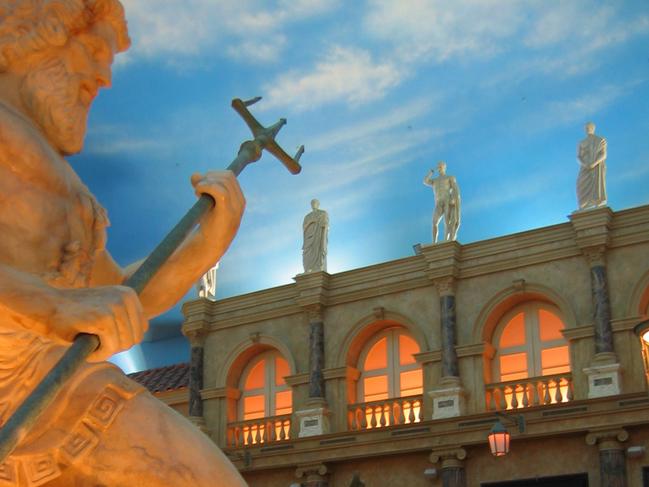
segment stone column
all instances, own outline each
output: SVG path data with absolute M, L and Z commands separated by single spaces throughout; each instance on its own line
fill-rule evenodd
M 435 286 L 440 297 L 440 323 L 442 343 L 442 377 L 459 377 L 459 372 L 458 357 L 456 351 L 456 321 L 455 298 L 455 279 L 452 277 L 447 277 L 435 281 Z
M 329 275 L 325 272 L 314 272 L 299 275 L 295 277 L 297 292 L 296 301 L 304 310 L 308 321 L 309 372 L 308 397 L 305 409 L 301 409 L 294 412 L 299 428 L 298 436 L 303 437 L 319 435 L 329 432 L 328 410 L 327 406 L 324 374 L 325 356 L 325 346 L 324 313 Z
M 438 464 L 441 460 L 441 471 L 440 476 L 443 487 L 466 487 L 466 475 L 464 467 L 464 461 L 467 457 L 467 453 L 465 449 L 460 447 L 455 449 L 433 451 L 429 458 L 432 464 Z
M 600 485 L 610 487 L 627 487 L 627 479 L 625 449 L 621 442 L 628 440 L 628 433 L 623 429 L 618 430 L 600 431 L 589 433 L 586 437 L 586 443 L 591 446 L 597 445 L 599 449 L 600 473 Z
M 322 306 L 318 305 L 313 305 L 307 309 L 309 320 L 309 398 L 325 400 L 325 385 L 323 372 L 324 368 L 324 356 L 325 352 L 324 345 L 324 324 L 322 314 Z
M 205 424 L 203 416 L 203 401 L 201 395 L 201 391 L 204 387 L 203 381 L 204 367 L 204 344 L 207 333 L 207 323 L 202 323 L 190 324 L 186 323 L 183 327 L 182 331 L 188 339 L 191 347 L 189 373 L 189 419 L 197 426 L 205 431 Z
M 464 392 L 461 385 L 458 356 L 456 350 L 456 337 L 457 331 L 455 290 L 461 254 L 461 246 L 458 242 L 452 241 L 421 247 L 420 251 L 428 265 L 428 275 L 435 287 L 439 297 L 440 311 L 439 326 L 441 341 L 442 364 L 440 382 L 436 388 L 427 393 L 432 398 L 433 411 L 432 418 L 437 419 L 461 416 L 464 412 Z
M 577 244 L 588 263 L 590 276 L 592 303 L 592 316 L 595 339 L 595 357 L 590 367 L 583 369 L 589 378 L 589 398 L 599 397 L 620 394 L 619 364 L 614 349 L 613 333 L 611 323 L 611 311 L 606 268 L 606 251 L 609 240 L 609 231 L 613 216 L 612 211 L 607 206 L 598 209 L 576 212 L 570 216 L 576 235 L 575 239 Z
M 310 464 L 299 466 L 296 470 L 295 476 L 301 480 L 302 487 L 329 487 L 329 471 L 326 465 L 321 463 L 316 463 L 314 464 Z

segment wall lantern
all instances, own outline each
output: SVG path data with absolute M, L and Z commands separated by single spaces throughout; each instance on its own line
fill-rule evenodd
M 641 349 L 646 379 L 649 385 L 649 320 L 644 320 L 646 321 L 641 322 L 634 327 L 634 332 L 638 337 L 641 345 Z
M 518 426 L 519 433 L 523 433 L 525 430 L 525 422 L 523 416 L 519 415 L 514 417 L 505 414 L 501 412 L 496 412 L 496 415 L 500 417 L 493 426 L 488 436 L 488 440 L 491 452 L 494 456 L 499 457 L 504 456 L 509 452 L 511 435 L 510 434 L 503 424 L 500 418 L 504 419 Z

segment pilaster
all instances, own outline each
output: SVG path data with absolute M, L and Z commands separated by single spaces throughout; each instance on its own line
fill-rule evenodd
M 624 447 L 621 443 L 627 440 L 629 436 L 627 431 L 623 429 L 614 429 L 610 430 L 599 430 L 591 432 L 585 437 L 586 444 L 592 446 L 597 445 L 599 450 L 600 470 L 600 485 L 610 487 L 627 487 L 627 477 L 625 451 Z
M 307 464 L 298 466 L 295 473 L 296 477 L 301 480 L 301 485 L 304 487 L 329 487 L 329 475 L 330 473 L 328 468 L 325 464 L 319 463 L 314 463 L 312 464 Z
M 206 427 L 203 415 L 203 400 L 201 396 L 201 391 L 204 386 L 204 347 L 205 339 L 208 333 L 208 324 L 206 321 L 200 322 L 197 321 L 192 323 L 184 323 L 182 329 L 183 334 L 187 337 L 190 343 L 189 397 L 189 420 L 205 432 Z
M 320 435 L 329 432 L 329 413 L 326 401 L 326 396 L 324 372 L 325 356 L 325 341 L 324 313 L 327 300 L 329 276 L 325 271 L 302 274 L 295 277 L 297 293 L 296 301 L 303 309 L 309 325 L 309 390 L 306 408 L 293 412 L 299 424 L 298 437 Z
M 466 475 L 464 465 L 464 461 L 467 456 L 466 450 L 461 447 L 441 450 L 434 450 L 429 457 L 430 462 L 434 464 L 441 462 L 441 478 L 443 487 L 466 487 Z

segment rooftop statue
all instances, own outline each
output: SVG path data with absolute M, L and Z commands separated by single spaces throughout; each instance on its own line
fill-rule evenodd
M 323 271 L 327 271 L 327 252 L 329 221 L 327 212 L 319 209 L 319 202 L 316 198 L 311 201 L 312 211 L 305 216 L 303 223 L 303 231 L 304 235 L 303 248 L 303 264 L 305 273 L 312 272 Z
M 433 178 L 434 171 L 432 168 L 424 178 L 423 184 L 431 187 L 434 191 L 435 203 L 435 207 L 432 218 L 432 242 L 437 244 L 439 231 L 439 227 L 442 217 L 444 218 L 445 231 L 444 236 L 445 241 L 456 240 L 458 230 L 460 225 L 461 207 L 461 202 L 459 190 L 455 177 L 446 174 L 446 164 L 443 160 L 438 163 L 438 177 Z
M 198 296 L 213 301 L 216 299 L 216 294 L 217 272 L 219 265 L 218 261 L 214 266 L 209 269 L 199 280 L 197 284 L 197 288 Z
M 43 417 L 0 467 L 0 484 L 11 486 L 131 485 L 175 487 L 213 485 L 216 478 L 221 486 L 245 485 L 238 473 L 212 441 L 104 360 L 142 340 L 149 319 L 169 309 L 225 252 L 238 228 L 245 201 L 233 173 L 226 171 L 193 176 L 191 182 L 196 194 L 209 194 L 219 203 L 202 218 L 199 229 L 173 254 L 138 297 L 131 289 L 120 285 L 138 264 L 121 269 L 105 249 L 108 215 L 63 157 L 82 150 L 89 108 L 99 89 L 110 85 L 113 55 L 128 48 L 129 40 L 123 9 L 118 0 L 5 0 L 0 9 L 0 271 L 0 424 L 4 423 L 80 332 L 96 334 L 101 345 L 65 387 Z
M 580 167 L 577 183 L 577 193 L 579 209 L 581 210 L 605 205 L 607 201 L 606 190 L 606 171 L 607 143 L 606 139 L 595 134 L 595 124 L 589 121 L 585 126 L 585 131 L 587 135 L 578 145 L 577 156 Z

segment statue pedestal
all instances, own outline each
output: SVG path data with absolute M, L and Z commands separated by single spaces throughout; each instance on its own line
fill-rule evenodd
M 293 412 L 299 426 L 298 438 L 322 435 L 327 433 L 330 431 L 329 422 L 329 412 L 324 401 L 322 400 L 315 401 L 308 401 L 306 405 L 315 406 L 308 409 Z
M 432 400 L 433 404 L 433 412 L 432 419 L 442 419 L 460 416 L 464 414 L 464 390 L 461 386 L 459 377 L 443 377 L 441 381 L 440 387 L 430 391 L 428 393 Z
M 584 373 L 588 376 L 588 398 L 593 398 L 617 395 L 621 394 L 620 381 L 620 364 L 616 362 L 616 357 L 614 353 L 606 352 L 597 354 L 591 366 L 583 369 Z

